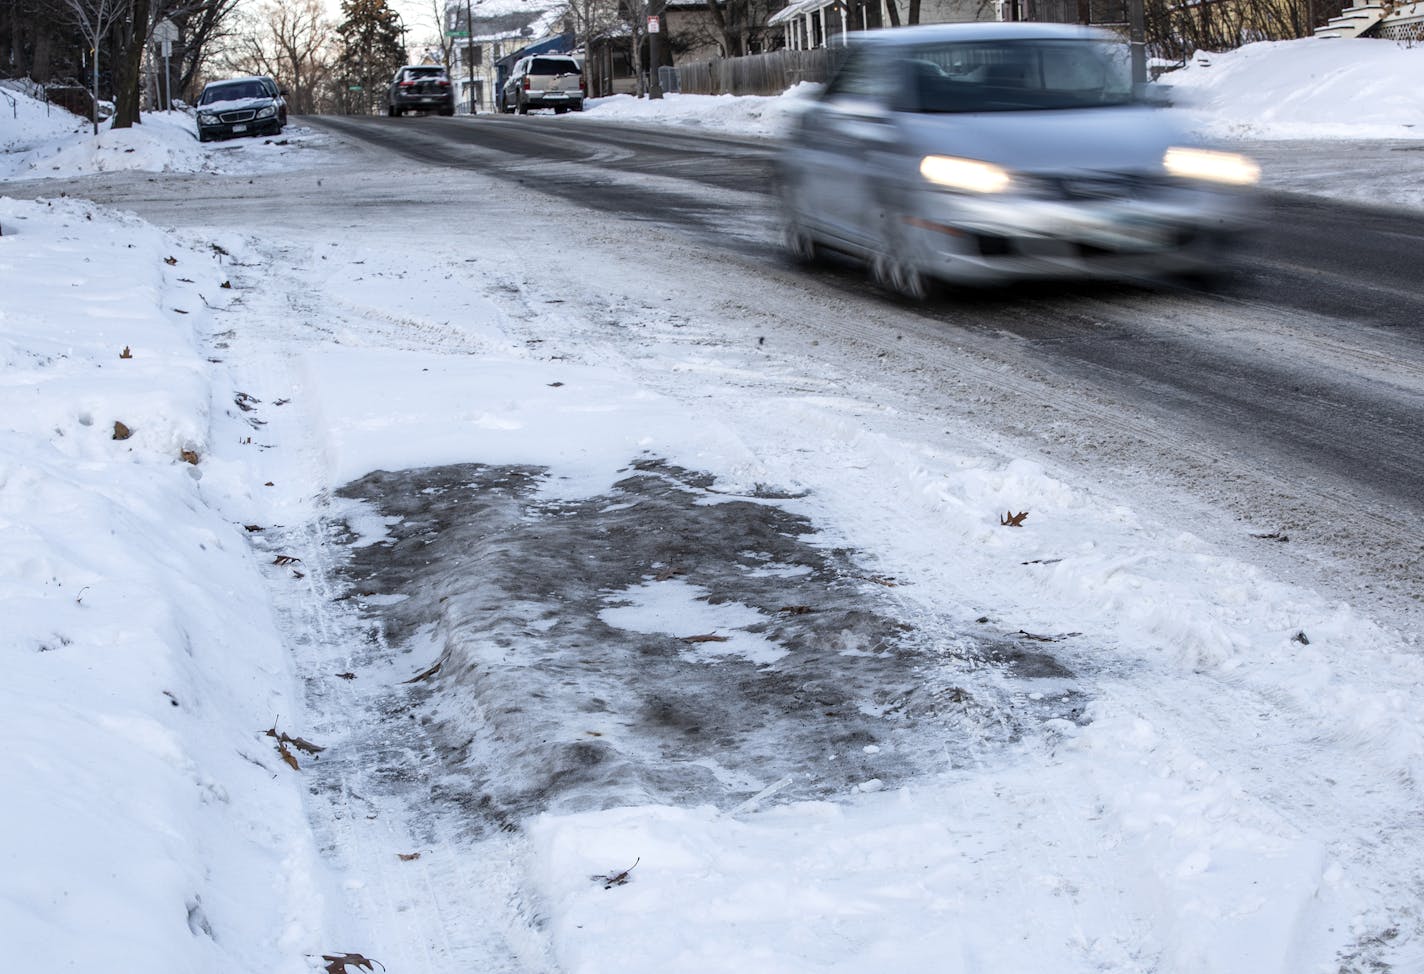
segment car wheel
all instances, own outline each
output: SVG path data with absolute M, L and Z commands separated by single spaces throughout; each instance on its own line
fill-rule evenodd
M 440 111 L 440 116 L 454 116 L 454 108 L 445 108 Z
M 388 117 L 397 117 L 398 112 L 394 105 L 390 105 L 388 108 Z
M 582 112 L 584 109 L 584 105 L 582 101 L 579 101 L 572 106 L 572 110 L 576 112 Z
M 198 138 L 200 142 L 205 143 L 211 141 L 211 137 L 205 133 L 199 133 Z
M 819 263 L 823 255 L 819 244 L 806 226 L 800 206 L 799 195 L 790 177 L 782 177 L 780 189 L 782 212 L 782 244 L 788 256 L 793 263 L 804 266 L 811 266 Z
M 932 295 L 934 288 L 933 278 L 924 272 L 915 258 L 905 232 L 905 218 L 899 208 L 885 205 L 882 209 L 879 244 L 870 264 L 871 276 L 880 287 L 911 302 L 920 303 L 927 301 Z
M 527 115 L 529 109 L 527 103 L 522 95 L 518 97 L 516 105 L 516 113 L 522 115 Z

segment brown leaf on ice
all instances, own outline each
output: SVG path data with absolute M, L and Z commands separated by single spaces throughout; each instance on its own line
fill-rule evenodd
M 677 566 L 666 566 L 655 574 L 655 581 L 665 581 L 686 574 L 686 570 Z
M 225 289 L 232 289 L 232 285 L 230 281 L 225 280 L 220 284 L 220 288 Z
M 133 357 L 130 346 L 125 345 L 119 356 L 120 359 L 132 359 Z
M 1000 522 L 1002 526 L 1021 527 L 1025 518 L 1029 515 L 1029 511 L 1023 511 L 1016 514 L 1009 510 L 1001 517 Z
M 548 384 L 548 386 L 552 388 L 557 388 L 561 387 L 565 384 L 560 381 L 556 381 Z
M 590 878 L 596 882 L 602 883 L 604 889 L 611 889 L 616 886 L 626 885 L 630 880 L 630 873 L 641 861 L 639 856 L 633 865 L 620 872 L 603 875 L 595 875 Z
M 426 680 L 434 676 L 439 672 L 443 665 L 444 658 L 443 656 L 430 667 L 413 677 L 403 682 L 403 684 L 412 684 Z
M 112 438 L 115 440 L 127 440 L 132 434 L 132 430 L 123 423 L 119 421 L 114 421 L 113 434 Z
M 421 852 L 408 853 L 410 854 L 400 853 L 397 854 L 399 859 L 406 862 L 417 860 L 421 857 Z
M 686 637 L 682 637 L 683 642 L 692 644 L 718 642 L 725 642 L 729 641 L 729 637 L 714 633 L 710 633 Z
M 274 557 L 273 564 L 281 566 L 285 566 L 300 562 L 300 558 L 284 554 L 281 554 Z
M 169 256 L 164 259 L 165 263 L 171 266 L 176 265 L 178 262 L 175 257 Z
M 182 460 L 192 465 L 197 465 L 200 461 L 199 455 L 193 450 L 185 449 L 180 452 L 180 456 Z
M 285 743 L 279 741 L 277 748 L 279 754 L 283 761 L 289 765 L 293 770 L 301 770 L 297 760 Z
M 342 672 L 335 675 L 339 678 L 346 680 L 352 680 L 356 679 L 356 675 L 351 672 Z
M 386 968 L 380 962 L 365 957 L 358 953 L 347 953 L 340 955 L 322 955 L 322 960 L 329 962 L 324 969 L 328 974 L 351 974 L 352 968 L 372 972 L 376 969 L 372 965 L 379 966 L 383 972 Z

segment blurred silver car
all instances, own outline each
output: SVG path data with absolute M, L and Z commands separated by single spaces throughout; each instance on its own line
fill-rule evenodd
M 823 91 L 797 113 L 779 159 L 787 247 L 796 259 L 811 260 L 825 247 L 866 259 L 878 284 L 913 299 L 922 299 L 935 281 L 988 283 L 1030 278 L 1131 277 L 1214 272 L 1248 219 L 1247 195 L 1260 173 L 1250 158 L 1204 146 L 1169 111 L 1146 103 L 1132 84 L 1128 46 L 1114 34 L 1077 26 L 1029 23 L 978 23 L 901 28 L 853 34 L 842 62 Z

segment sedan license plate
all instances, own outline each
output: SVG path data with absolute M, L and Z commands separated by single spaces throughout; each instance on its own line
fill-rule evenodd
M 233 132 L 243 132 L 247 130 L 247 124 L 237 124 L 232 127 Z

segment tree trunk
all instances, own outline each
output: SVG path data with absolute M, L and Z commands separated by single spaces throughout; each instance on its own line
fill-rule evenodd
M 142 92 L 142 64 L 144 51 L 148 38 L 150 0 L 133 0 L 131 26 L 116 71 L 116 112 L 112 127 L 117 129 L 130 127 L 141 122 L 140 111 Z
M 920 23 L 920 14 L 921 0 L 909 0 L 908 16 L 907 19 L 909 25 L 916 25 Z

